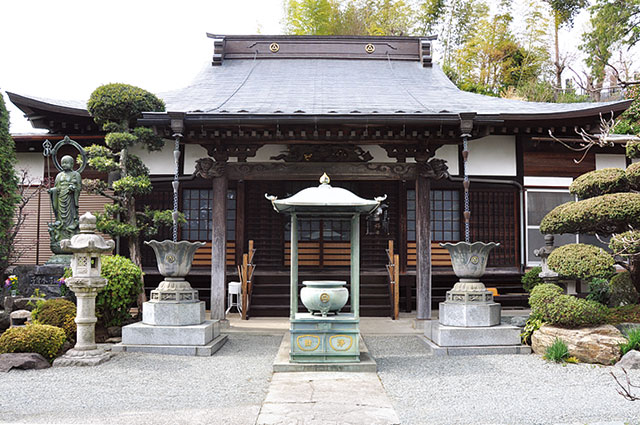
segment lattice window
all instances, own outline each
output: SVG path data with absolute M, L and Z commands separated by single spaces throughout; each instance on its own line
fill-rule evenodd
M 212 234 L 212 216 L 213 194 L 212 189 L 183 189 L 183 204 L 182 211 L 187 222 L 182 226 L 182 238 L 186 240 L 199 241 L 211 241 Z M 236 197 L 235 190 L 229 190 L 227 194 L 227 240 L 235 240 L 236 210 Z
M 460 241 L 460 224 L 461 220 L 460 205 L 460 192 L 456 190 L 430 190 L 431 237 L 433 241 Z M 407 191 L 407 241 L 416 241 L 416 207 L 415 190 L 412 189 Z

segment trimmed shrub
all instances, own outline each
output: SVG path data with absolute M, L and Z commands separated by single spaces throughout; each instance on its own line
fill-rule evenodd
M 606 168 L 586 173 L 580 176 L 573 181 L 569 188 L 570 192 L 576 195 L 581 199 L 585 199 L 612 193 L 629 192 L 629 183 L 624 169 L 616 168 Z
M 614 193 L 591 198 L 576 202 L 569 202 L 556 207 L 543 218 L 540 225 L 540 230 L 542 234 L 591 233 L 608 234 L 625 232 L 631 227 L 640 229 L 640 194 L 634 193 Z
M 640 305 L 636 304 L 622 306 L 610 308 L 608 312 L 607 319 L 607 323 L 612 325 L 623 323 L 640 323 Z
M 614 254 L 618 255 L 631 255 L 640 253 L 640 231 L 636 230 L 631 230 L 626 232 L 613 235 L 610 240 L 609 247 Z
M 549 267 L 559 274 L 563 276 L 579 279 L 590 279 L 596 277 L 609 279 L 615 272 L 614 266 L 615 262 L 613 257 L 601 248 L 592 245 L 584 244 L 567 244 L 556 249 L 549 255 L 548 260 Z
M 640 190 L 640 161 L 632 164 L 626 169 L 625 173 L 631 189 Z M 640 145 L 640 142 L 637 143 Z
M 98 124 L 104 124 L 108 122 L 121 123 L 123 119 L 128 120 L 128 125 L 134 124 L 135 120 L 143 112 L 160 112 L 164 111 L 164 102 L 154 95 L 141 88 L 126 84 L 116 83 L 102 85 L 92 92 L 87 103 L 87 109 L 91 115 Z M 109 128 L 107 131 L 114 132 L 115 128 Z
M 634 141 L 630 141 L 632 142 L 627 142 L 626 147 L 626 156 L 629 158 L 639 158 L 640 156 L 640 142 Z
M 40 304 L 32 312 L 32 316 L 36 323 L 54 326 L 61 328 L 65 331 L 67 339 L 71 339 L 75 337 L 76 329 L 75 318 L 77 309 L 75 304 L 68 300 L 61 298 L 57 298 L 44 301 Z
M 138 295 L 142 289 L 142 271 L 130 259 L 121 256 L 102 256 L 102 276 L 108 280 L 107 286 L 97 295 L 96 302 L 96 312 L 99 318 L 105 326 L 121 326 L 126 320 L 131 318 L 129 310 L 136 302 Z
M 640 300 L 640 296 L 637 291 L 632 282 L 630 273 L 626 271 L 624 272 L 618 273 L 612 277 L 609 284 L 610 292 L 609 307 L 615 307 L 633 304 L 637 304 Z
M 605 323 L 607 317 L 608 309 L 603 305 L 594 301 L 580 299 L 569 295 L 560 295 L 550 303 L 543 308 L 542 320 L 552 325 L 571 328 L 585 326 L 593 326 Z
M 38 324 L 31 324 L 24 327 L 16 327 L 6 330 L 0 337 L 0 354 L 7 353 L 36 353 L 40 354 L 49 361 L 53 360 L 59 353 L 66 339 L 64 330 L 55 326 Z
M 610 287 L 608 279 L 597 278 L 593 278 L 588 284 L 589 292 L 586 298 L 588 300 L 594 301 L 606 306 L 609 302 L 611 293 L 610 292 Z
M 563 289 L 557 285 L 544 283 L 536 286 L 532 289 L 529 299 L 529 303 L 531 307 L 531 316 L 536 317 L 541 317 L 541 313 L 545 306 L 564 293 Z
M 521 279 L 522 284 L 523 288 L 526 292 L 530 292 L 536 286 L 543 283 L 545 281 L 539 276 L 539 272 L 540 274 L 543 268 L 536 266 L 531 269 L 524 274 Z

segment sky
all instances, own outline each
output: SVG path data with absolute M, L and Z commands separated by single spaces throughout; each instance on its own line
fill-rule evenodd
M 39 97 L 67 100 L 86 100 L 94 89 L 100 85 L 115 82 L 133 84 L 155 93 L 185 87 L 204 65 L 209 67 L 213 50 L 213 41 L 205 36 L 207 32 L 216 34 L 282 34 L 283 0 L 277 0 L 31 0 L 0 0 L 0 39 L 3 45 L 0 57 L 0 90 Z M 11 134 L 38 132 L 4 96 L 11 115 Z M 584 12 L 576 21 L 575 29 L 564 38 L 567 45 L 578 44 L 580 30 L 589 16 Z

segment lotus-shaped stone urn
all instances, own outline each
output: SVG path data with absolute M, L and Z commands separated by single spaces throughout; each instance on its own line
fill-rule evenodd
M 205 242 L 195 242 L 183 241 L 175 242 L 170 240 L 158 241 L 152 240 L 144 243 L 153 248 L 156 256 L 158 269 L 164 278 L 156 290 L 151 291 L 151 302 L 194 302 L 198 301 L 198 294 L 196 290 L 193 290 L 189 282 L 185 280 L 185 277 L 190 271 L 194 255 L 197 249 L 205 245 Z
M 453 269 L 459 280 L 454 286 L 451 291 L 447 292 L 447 301 L 492 301 L 493 297 L 480 280 L 485 271 L 488 258 L 490 251 L 499 245 L 499 243 L 491 242 L 476 242 L 472 243 L 461 241 L 463 242 L 439 244 L 450 252 Z

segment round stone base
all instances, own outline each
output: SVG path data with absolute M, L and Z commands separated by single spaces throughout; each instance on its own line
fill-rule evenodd
M 98 348 L 94 350 L 78 350 L 72 349 L 68 351 L 62 356 L 54 360 L 53 366 L 59 366 L 63 367 L 68 366 L 96 366 L 109 360 L 113 355 L 113 353 L 104 351 L 103 349 Z

